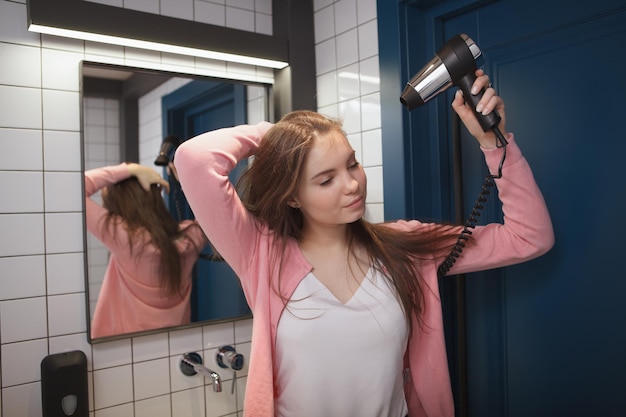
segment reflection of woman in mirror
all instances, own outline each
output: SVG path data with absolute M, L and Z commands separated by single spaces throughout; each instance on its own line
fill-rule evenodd
M 413 220 L 374 224 L 365 220 L 366 174 L 339 123 L 312 111 L 289 113 L 273 126 L 268 123 L 232 127 L 205 133 L 182 144 L 177 150 L 176 165 L 183 189 L 198 220 L 213 244 L 238 275 L 254 315 L 252 344 L 243 414 L 256 417 L 291 416 L 426 416 L 449 417 L 454 415 L 438 288 L 438 268 L 455 243 L 463 226 L 440 225 Z M 504 103 L 489 86 L 488 77 L 478 70 L 474 89 L 488 88 L 478 105 L 487 114 L 497 108 L 502 118 L 499 128 L 510 139 L 502 178 L 496 180 L 505 215 L 503 224 L 477 225 L 464 250 L 449 272 L 455 274 L 505 266 L 535 258 L 552 248 L 554 238 L 550 216 L 529 167 L 513 137 L 505 131 Z M 458 93 L 451 105 L 481 147 L 491 172 L 496 173 L 505 149 L 496 147 L 494 132 L 483 132 L 469 106 Z M 240 184 L 241 199 L 227 179 L 236 162 L 253 154 L 255 159 Z
M 86 212 L 87 228 L 111 253 L 91 325 L 91 336 L 94 338 L 180 325 L 190 322 L 190 298 L 192 269 L 206 241 L 206 237 L 195 221 L 185 220 L 179 223 L 169 213 L 162 197 L 161 189 L 169 190 L 169 184 L 154 169 L 134 163 L 124 163 L 117 165 L 85 171 Z M 99 205 L 89 197 L 101 189 L 103 206 Z

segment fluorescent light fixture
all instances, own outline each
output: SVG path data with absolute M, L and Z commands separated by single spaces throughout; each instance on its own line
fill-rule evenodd
M 289 65 L 289 45 L 287 39 L 268 35 L 150 13 L 102 4 L 84 0 L 27 0 L 28 20 L 28 31 L 83 40 L 218 60 L 278 69 L 283 69 Z
M 130 47 L 138 48 L 163 52 L 186 55 L 238 63 L 272 68 L 277 69 L 282 69 L 289 65 L 287 62 L 266 59 L 221 52 L 188 47 L 121 37 L 53 27 L 31 24 L 28 29 L 30 31 L 45 34 L 116 45 Z

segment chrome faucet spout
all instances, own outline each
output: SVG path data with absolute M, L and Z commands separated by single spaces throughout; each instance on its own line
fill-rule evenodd
M 218 392 L 216 393 L 222 392 L 222 382 L 220 376 L 215 372 L 211 372 L 211 377 L 213 381 L 212 383 L 214 392 Z
M 181 361 L 181 369 L 185 375 L 190 376 L 197 374 L 203 375 L 211 380 L 214 392 L 222 392 L 222 381 L 220 375 L 216 372 L 202 365 L 202 359 L 196 352 L 183 354 Z

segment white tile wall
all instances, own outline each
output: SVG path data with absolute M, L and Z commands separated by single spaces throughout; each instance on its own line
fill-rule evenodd
M 368 192 L 366 218 L 371 221 L 384 221 L 382 190 L 382 145 L 380 129 L 380 83 L 379 79 L 376 4 L 376 0 L 314 0 L 315 39 L 317 84 L 318 95 L 317 100 L 318 110 L 322 113 L 342 119 L 351 144 L 355 149 L 368 174 Z
M 272 70 L 229 65 L 222 62 L 169 55 L 34 34 L 26 30 L 26 6 L 24 1 L 0 0 L 0 150 L 0 249 L 0 330 L 1 364 L 0 417 L 42 416 L 39 364 L 45 355 L 77 349 L 88 356 L 90 409 L 93 417 L 126 417 L 234 416 L 242 409 L 247 367 L 237 374 L 235 395 L 230 395 L 232 375 L 223 371 L 224 391 L 216 395 L 201 377 L 183 377 L 178 367 L 181 353 L 196 350 L 213 368 L 215 349 L 222 344 L 233 344 L 247 359 L 250 350 L 251 320 L 247 320 L 131 338 L 95 345 L 87 344 L 84 294 L 82 222 L 76 184 L 81 171 L 78 67 L 81 60 L 133 65 L 251 81 L 272 82 Z M 375 0 L 314 0 L 318 109 L 323 113 L 344 119 L 350 140 L 367 170 L 368 184 L 367 218 L 376 222 L 383 219 L 378 56 Z M 271 0 L 133 0 L 103 0 L 99 2 L 189 19 L 190 7 L 195 21 L 239 27 L 245 22 L 245 29 L 271 35 Z M 250 93 L 250 123 L 264 119 L 259 98 Z M 220 22 L 206 21 L 217 17 Z

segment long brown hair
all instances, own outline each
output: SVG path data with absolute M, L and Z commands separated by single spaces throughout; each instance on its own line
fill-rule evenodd
M 115 184 L 109 185 L 102 194 L 103 206 L 109 211 L 102 224 L 103 230 L 111 230 L 114 234 L 116 229 L 112 225 L 121 222 L 127 230 L 129 246 L 132 252 L 134 246 L 141 248 L 135 257 L 141 256 L 146 244 L 152 244 L 158 249 L 160 262 L 160 284 L 165 295 L 180 295 L 182 284 L 180 255 L 175 242 L 179 238 L 184 237 L 186 228 L 181 230 L 178 221 L 172 217 L 165 204 L 159 188 L 154 183 L 151 187 L 150 191 L 146 192 L 135 177 L 131 177 Z M 141 237 L 143 230 L 149 234 L 150 240 L 138 245 L 133 245 L 133 240 Z
M 238 187 L 248 210 L 278 235 L 284 247 L 289 238 L 301 239 L 303 220 L 301 212 L 289 206 L 288 202 L 296 193 L 303 171 L 304 162 L 316 138 L 334 132 L 339 132 L 346 136 L 339 121 L 311 111 L 296 111 L 286 115 L 266 133 L 256 153 L 251 167 L 241 177 Z M 410 233 L 392 228 L 385 224 L 373 224 L 361 218 L 348 226 L 350 251 L 353 255 L 358 245 L 366 249 L 370 262 L 390 280 L 396 290 L 408 323 L 412 322 L 413 317 L 421 318 L 424 302 L 424 291 L 429 291 L 416 266 L 417 261 L 433 261 L 441 258 L 454 244 L 456 233 L 452 227 L 440 225 L 418 233 Z

